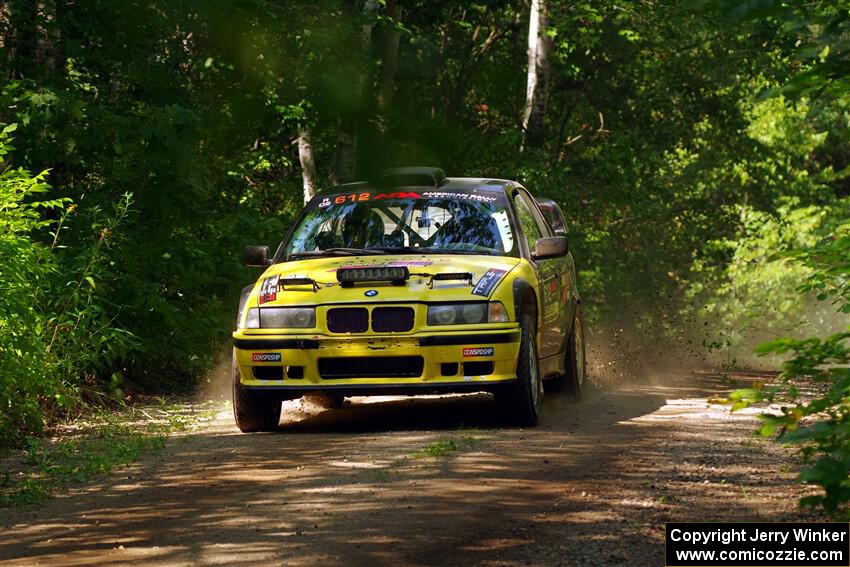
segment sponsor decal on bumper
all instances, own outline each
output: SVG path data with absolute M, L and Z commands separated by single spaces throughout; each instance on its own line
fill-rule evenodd
M 282 362 L 282 357 L 281 353 L 252 353 L 252 362 Z
M 463 357 L 494 356 L 494 347 L 468 347 L 463 349 Z

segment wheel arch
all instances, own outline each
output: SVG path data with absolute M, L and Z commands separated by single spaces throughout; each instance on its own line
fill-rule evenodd
M 524 279 L 518 278 L 513 283 L 513 288 L 514 310 L 515 320 L 519 322 L 521 314 L 526 313 L 532 314 L 535 319 L 536 331 L 539 335 L 539 305 L 538 298 L 533 286 Z
M 244 287 L 241 292 L 240 297 L 236 320 L 237 327 L 240 325 L 243 313 L 248 300 L 251 293 L 255 285 L 256 284 L 251 284 Z

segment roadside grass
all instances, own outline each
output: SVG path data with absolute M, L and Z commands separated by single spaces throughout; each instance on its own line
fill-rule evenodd
M 456 452 L 461 449 L 471 448 L 481 441 L 484 437 L 465 435 L 453 435 L 443 436 L 414 452 L 411 457 L 419 459 L 426 458 L 439 458 L 448 456 Z
M 57 428 L 52 437 L 27 439 L 26 448 L 0 459 L 0 508 L 37 504 L 63 489 L 84 483 L 117 469 L 128 466 L 145 454 L 162 450 L 169 434 L 195 430 L 207 424 L 221 408 L 221 403 L 191 404 L 169 403 L 160 399 L 158 405 L 136 406 L 125 406 L 117 410 L 95 410 L 92 414 L 69 425 Z

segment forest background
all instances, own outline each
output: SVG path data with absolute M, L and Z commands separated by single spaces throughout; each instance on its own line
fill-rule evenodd
M 88 0 L 2 0 L 0 11 L 0 443 L 6 450 L 88 405 L 140 393 L 190 392 L 228 343 L 240 289 L 255 277 L 239 260 L 244 244 L 277 244 L 308 196 L 333 184 L 367 177 L 384 166 L 439 165 L 450 175 L 518 179 L 536 195 L 556 199 L 566 213 L 571 247 L 580 267 L 580 286 L 597 345 L 621 338 L 620 348 L 636 361 L 645 345 L 727 366 L 753 364 L 752 346 L 768 338 L 822 336 L 847 329 L 850 258 L 846 221 L 850 196 L 850 11 L 839 2 L 608 0 L 377 1 L 174 0 L 167 2 Z M 846 335 L 833 335 L 831 343 L 780 341 L 763 350 L 798 361 L 786 376 L 817 375 L 825 365 L 847 371 Z M 739 395 L 742 404 L 759 396 Z

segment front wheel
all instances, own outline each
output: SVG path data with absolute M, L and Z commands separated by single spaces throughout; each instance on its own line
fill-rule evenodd
M 581 397 L 586 376 L 586 348 L 582 312 L 577 310 L 564 355 L 565 359 L 565 373 L 551 379 L 548 384 L 553 391 L 566 393 L 577 398 Z
M 536 342 L 536 327 L 534 318 L 529 315 L 521 315 L 521 340 L 517 368 L 517 380 L 503 387 L 495 392 L 496 401 L 510 421 L 523 426 L 533 426 L 537 424 L 539 419 L 539 412 L 543 393 L 539 365 L 538 352 Z
M 237 427 L 243 432 L 251 432 L 274 431 L 278 425 L 281 413 L 281 400 L 271 392 L 253 391 L 241 385 L 241 372 L 234 353 L 232 362 L 233 387 L 232 392 L 233 412 Z

